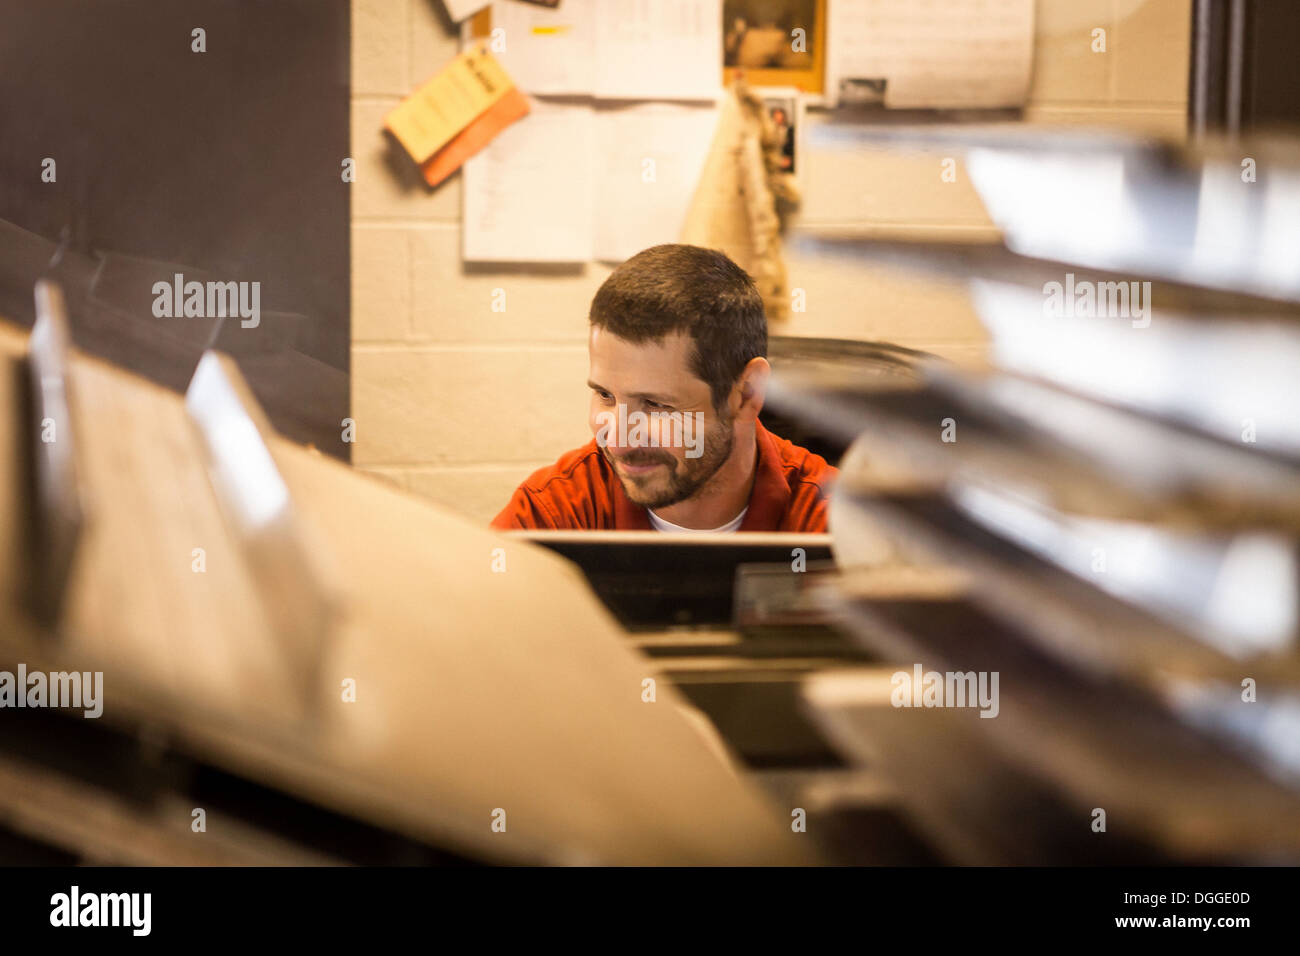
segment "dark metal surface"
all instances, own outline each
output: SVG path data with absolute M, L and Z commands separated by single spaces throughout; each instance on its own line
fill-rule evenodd
M 763 535 L 761 543 L 750 541 L 751 535 L 712 535 L 704 542 L 697 536 L 668 535 L 652 532 L 630 536 L 593 532 L 568 534 L 525 532 L 520 535 L 564 556 L 580 567 L 596 594 L 626 628 L 632 631 L 658 629 L 669 626 L 732 626 L 736 610 L 735 586 L 738 574 L 746 565 L 781 566 L 791 575 L 792 551 L 801 548 L 809 565 L 831 560 L 830 540 L 820 535 Z

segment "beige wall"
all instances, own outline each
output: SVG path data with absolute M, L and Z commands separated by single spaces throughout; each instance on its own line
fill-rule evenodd
M 609 271 L 609 266 L 480 268 L 463 266 L 459 258 L 460 176 L 430 192 L 406 160 L 392 158 L 380 133 L 384 113 L 455 54 L 458 44 L 436 0 L 352 0 L 352 141 L 358 179 L 352 186 L 352 400 L 357 429 L 354 464 L 486 522 L 526 474 L 586 440 L 585 317 L 589 299 Z M 1185 120 L 1190 0 L 1038 0 L 1033 88 L 1026 116 L 1030 122 L 1113 124 L 1180 134 Z M 996 237 L 996 232 L 961 171 L 955 183 L 942 182 L 937 158 L 867 151 L 808 153 L 802 221 L 812 226 L 911 236 Z M 961 288 L 790 257 L 790 286 L 805 289 L 808 310 L 772 332 L 887 340 L 961 359 L 978 357 L 985 339 Z M 1092 29 L 1106 29 L 1107 53 L 1092 53 Z M 506 312 L 491 311 L 493 289 L 505 289 Z

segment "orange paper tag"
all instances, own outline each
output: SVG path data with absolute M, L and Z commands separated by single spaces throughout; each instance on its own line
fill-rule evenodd
M 421 167 L 424 177 L 429 186 L 435 186 L 461 166 L 469 158 L 481 150 L 503 129 L 528 114 L 530 108 L 528 99 L 518 88 L 512 88 L 505 96 L 474 120 Z
M 441 71 L 425 83 L 386 116 L 385 125 L 417 163 L 425 164 L 443 147 L 515 88 L 512 81 L 483 43 L 459 55 Z

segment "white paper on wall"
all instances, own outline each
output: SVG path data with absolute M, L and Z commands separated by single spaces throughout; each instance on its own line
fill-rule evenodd
M 595 27 L 594 0 L 565 0 L 556 9 L 510 0 L 499 0 L 491 5 L 491 22 L 495 41 L 490 48 L 518 88 L 529 94 L 572 95 L 591 95 L 595 76 L 594 55 Z
M 716 128 L 718 112 L 714 105 L 654 104 L 603 106 L 597 110 L 596 139 L 595 258 L 620 262 L 649 246 L 678 240 Z
M 463 167 L 463 206 L 462 244 L 464 261 L 585 262 L 593 257 L 593 191 L 590 179 L 594 115 L 590 106 L 533 101 L 531 114 L 506 129 Z
M 704 99 L 715 102 L 721 90 L 722 9 L 720 0 L 600 0 L 596 21 L 594 96 L 605 98 L 644 99 Z
M 594 96 L 598 98 L 715 100 L 721 88 L 721 0 L 564 0 L 556 10 L 513 0 L 498 0 L 491 5 L 493 52 L 517 86 L 528 94 Z
M 826 86 L 828 100 L 832 103 L 846 99 L 844 83 L 885 79 L 884 104 L 891 108 L 1001 108 L 1022 105 L 1027 98 L 1032 65 L 1035 0 L 828 0 L 828 56 Z
M 651 245 L 678 241 L 718 122 L 715 104 L 647 103 L 590 105 L 533 100 L 533 113 L 501 134 L 488 148 L 465 164 L 464 183 L 463 255 L 466 261 L 572 262 L 593 259 L 620 261 Z

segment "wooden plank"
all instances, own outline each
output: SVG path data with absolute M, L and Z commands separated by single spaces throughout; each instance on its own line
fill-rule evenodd
M 335 639 L 321 660 L 317 718 L 309 720 L 293 703 L 284 662 L 276 653 L 252 583 L 213 500 L 179 396 L 88 358 L 77 356 L 78 402 L 87 421 L 86 480 L 93 507 L 74 573 L 71 620 L 61 648 L 15 636 L 0 651 L 35 668 L 105 671 L 105 721 L 161 723 L 180 747 L 231 770 L 426 841 L 498 860 L 640 864 L 809 862 L 813 851 L 785 827 L 756 788 L 734 777 L 677 709 L 681 696 L 661 680 L 654 704 L 641 701 L 642 682 L 656 671 L 633 650 L 572 565 L 528 542 L 491 532 L 303 448 L 278 439 L 272 449 L 305 523 L 333 563 L 345 593 Z M 206 572 L 192 571 L 196 547 L 205 548 Z M 491 829 L 496 809 L 506 810 L 506 832 Z M 344 680 L 355 681 L 356 702 L 343 700 Z M 505 571 L 493 571 L 494 557 L 504 557 Z

